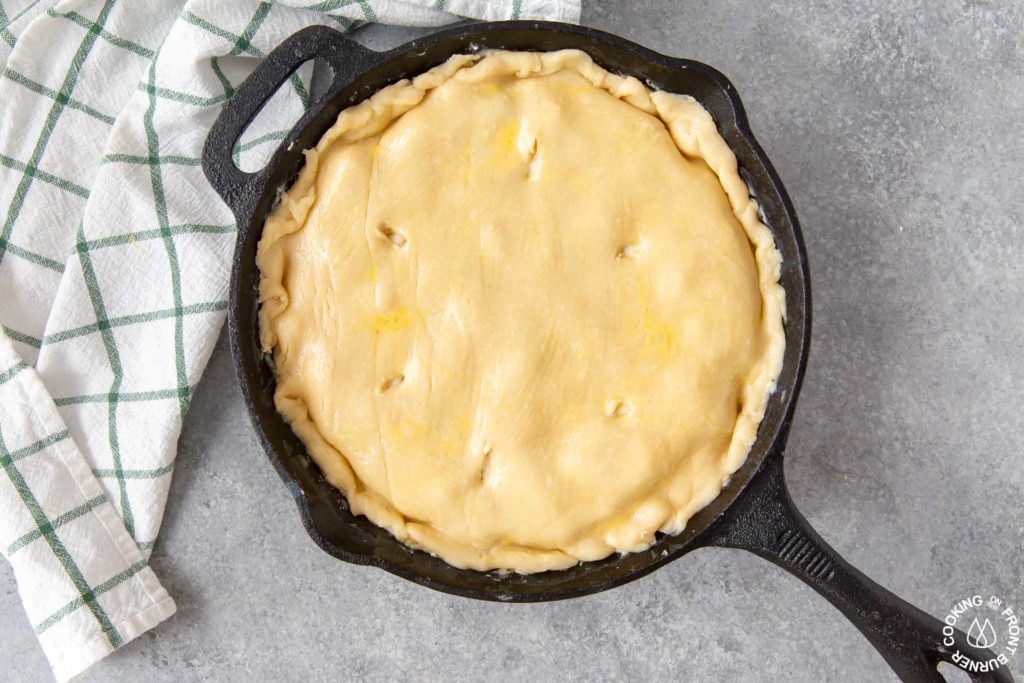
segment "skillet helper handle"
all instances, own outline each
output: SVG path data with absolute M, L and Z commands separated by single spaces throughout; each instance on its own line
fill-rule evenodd
M 869 640 L 902 681 L 917 683 L 942 683 L 947 679 L 936 669 L 941 660 L 956 665 L 961 654 L 976 662 L 989 663 L 997 657 L 995 653 L 968 645 L 964 632 L 949 627 L 876 583 L 848 563 L 822 539 L 795 507 L 783 477 L 783 457 L 769 457 L 762 475 L 755 478 L 734 504 L 735 515 L 723 519 L 712 530 L 707 545 L 748 550 L 782 567 L 815 589 L 845 615 Z M 1013 683 L 1013 676 L 1004 664 L 987 671 L 967 671 L 973 681 Z
M 224 107 L 213 125 L 205 143 L 202 158 L 204 172 L 209 182 L 233 212 L 241 226 L 246 227 L 262 197 L 274 162 L 254 173 L 239 170 L 232 157 L 234 146 L 245 130 L 276 92 L 301 65 L 312 59 L 325 59 L 333 72 L 332 80 L 323 97 L 332 97 L 375 62 L 378 53 L 362 46 L 337 31 L 324 26 L 312 26 L 296 33 L 274 49 L 242 84 Z M 276 159 L 292 142 L 318 108 L 313 106 L 295 125 L 279 146 L 272 158 Z

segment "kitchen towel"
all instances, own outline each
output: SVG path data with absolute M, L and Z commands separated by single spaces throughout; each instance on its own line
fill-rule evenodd
M 482 19 L 534 18 L 578 21 L 580 0 L 348 0 L 256 2 L 249 0 L 0 0 L 0 424 L 0 548 L 12 565 L 25 610 L 58 679 L 64 682 L 172 614 L 176 607 L 147 562 L 161 523 L 183 417 L 223 322 L 235 228 L 233 217 L 204 179 L 199 157 L 208 129 L 237 86 L 275 45 L 304 26 L 323 23 L 344 31 L 366 22 L 429 26 L 449 23 L 458 15 Z M 256 168 L 282 138 L 308 99 L 308 67 L 292 78 L 236 146 L 236 160 L 242 168 Z

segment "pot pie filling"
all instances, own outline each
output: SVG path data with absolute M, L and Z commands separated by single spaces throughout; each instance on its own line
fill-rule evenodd
M 507 52 L 458 56 L 410 80 L 400 81 L 343 112 L 315 148 L 305 151 L 306 165 L 266 222 L 258 251 L 261 344 L 276 372 L 275 404 L 331 484 L 343 491 L 352 511 L 459 568 L 550 571 L 650 546 L 656 532 L 678 533 L 690 517 L 716 497 L 747 456 L 781 367 L 784 344 L 780 255 L 708 111 L 691 97 L 650 90 L 636 79 L 608 73 L 581 51 Z

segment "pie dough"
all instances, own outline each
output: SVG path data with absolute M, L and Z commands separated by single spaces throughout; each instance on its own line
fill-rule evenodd
M 277 379 L 275 403 L 332 485 L 345 492 L 350 507 L 412 546 L 424 549 L 461 568 L 533 572 L 556 569 L 650 546 L 657 531 L 674 533 L 712 499 L 745 460 L 781 366 L 784 346 L 780 256 L 730 152 L 707 111 L 690 97 L 650 90 L 637 80 L 608 73 L 579 50 L 546 53 L 508 52 L 457 56 L 418 77 L 389 86 L 345 112 L 306 157 L 305 167 L 265 224 L 258 252 L 261 345 L 272 357 Z

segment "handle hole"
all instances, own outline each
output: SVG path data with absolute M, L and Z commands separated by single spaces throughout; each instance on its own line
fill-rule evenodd
M 315 60 L 308 60 L 300 66 L 277 90 L 253 120 L 243 131 L 236 142 L 232 151 L 232 157 L 236 166 L 244 172 L 256 172 L 263 168 L 311 102 L 315 101 L 311 89 L 313 78 Z
M 937 666 L 938 673 L 949 683 L 970 683 L 972 679 L 968 673 L 954 664 L 944 661 L 940 661 Z

